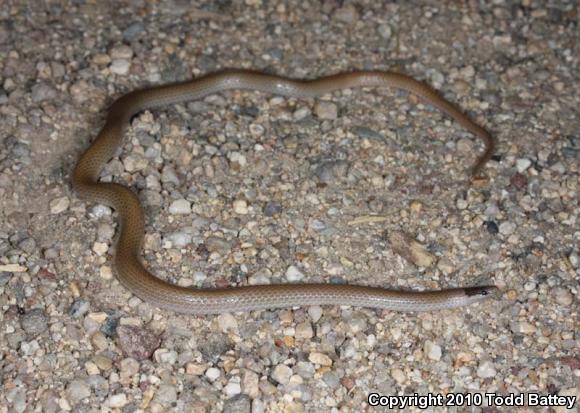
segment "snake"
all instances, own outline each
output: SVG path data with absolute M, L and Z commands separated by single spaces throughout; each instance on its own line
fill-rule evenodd
M 359 285 L 314 283 L 291 283 L 237 286 L 221 288 L 194 288 L 179 286 L 158 278 L 142 265 L 141 250 L 145 232 L 145 219 L 144 210 L 136 193 L 120 183 L 99 181 L 100 172 L 122 144 L 124 133 L 134 116 L 144 110 L 197 99 L 227 90 L 250 90 L 299 99 L 319 97 L 341 89 L 388 87 L 412 94 L 446 114 L 474 135 L 483 141 L 486 150 L 477 158 L 470 175 L 475 178 L 493 154 L 496 144 L 492 135 L 476 123 L 427 84 L 402 73 L 383 71 L 363 71 L 345 72 L 314 79 L 300 80 L 241 69 L 233 69 L 209 74 L 186 82 L 164 85 L 133 91 L 118 98 L 109 108 L 104 125 L 92 143 L 80 157 L 72 174 L 72 185 L 79 197 L 85 201 L 107 205 L 117 212 L 118 219 L 116 248 L 112 259 L 117 278 L 122 286 L 147 303 L 164 310 L 188 314 L 213 314 L 317 305 L 344 305 L 405 312 L 435 311 L 468 305 L 494 296 L 498 290 L 494 285 L 475 286 L 424 291 L 392 289 Z

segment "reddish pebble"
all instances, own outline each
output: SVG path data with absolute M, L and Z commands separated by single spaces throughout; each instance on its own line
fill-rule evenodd
M 527 187 L 528 181 L 527 177 L 524 175 L 519 173 L 515 173 L 510 179 L 510 184 L 514 187 L 519 190 L 523 189 Z
M 349 376 L 344 376 L 340 381 L 343 386 L 348 390 L 350 391 L 354 386 L 355 384 L 355 382 L 353 378 Z

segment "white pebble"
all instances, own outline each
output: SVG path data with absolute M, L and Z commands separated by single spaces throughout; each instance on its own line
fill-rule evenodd
M 126 171 L 131 173 L 143 170 L 147 167 L 147 161 L 143 156 L 131 154 L 123 159 L 123 166 Z
M 294 266 L 289 266 L 286 272 L 286 278 L 291 282 L 295 282 L 304 279 L 304 275 L 298 268 Z
M 191 212 L 191 206 L 190 202 L 185 199 L 179 199 L 174 201 L 173 201 L 169 207 L 169 211 L 170 213 L 175 215 L 179 214 L 183 215 L 188 214 Z
M 481 378 L 488 378 L 495 377 L 497 373 L 493 363 L 490 361 L 483 361 L 479 366 L 477 370 L 477 376 Z
M 207 275 L 204 273 L 200 271 L 197 271 L 193 273 L 193 280 L 195 284 L 200 284 L 207 279 Z
M 218 316 L 218 324 L 222 332 L 226 333 L 229 331 L 237 331 L 238 327 L 237 321 L 234 316 L 230 313 L 223 313 Z
M 242 215 L 244 215 L 248 214 L 248 206 L 246 201 L 244 200 L 235 200 L 233 203 L 233 208 L 235 213 Z
M 397 368 L 392 368 L 391 371 L 391 376 L 397 383 L 401 384 L 405 383 L 407 379 L 406 375 L 401 369 Z
M 0 272 L 24 272 L 28 270 L 28 268 L 24 266 L 17 264 L 4 264 L 0 265 Z
M 521 158 L 516 161 L 516 168 L 519 173 L 523 173 L 524 172 L 531 166 L 532 162 L 528 159 L 524 158 Z
M 172 246 L 178 248 L 182 248 L 188 245 L 192 242 L 192 236 L 193 235 L 182 232 L 174 232 L 176 233 L 169 234 L 166 238 L 167 240 L 171 242 Z
M 131 63 L 127 60 L 121 59 L 116 59 L 111 63 L 110 68 L 111 72 L 118 75 L 126 75 L 129 71 Z
M 100 267 L 100 277 L 106 280 L 109 280 L 113 278 L 113 274 L 112 269 L 110 266 L 105 266 L 107 265 Z
M 54 199 L 49 203 L 49 205 L 51 214 L 57 214 L 63 212 L 68 209 L 68 208 L 70 204 L 70 201 L 67 196 Z
M 241 393 L 241 386 L 239 381 L 239 377 L 234 377 L 236 378 L 232 378 L 224 388 L 224 391 L 227 397 L 231 397 Z
M 537 285 L 534 281 L 529 281 L 524 284 L 524 289 L 529 292 L 535 290 Z
M 291 368 L 285 365 L 281 364 L 282 365 L 277 365 L 274 369 L 271 375 L 274 380 L 279 383 L 283 385 L 284 385 L 288 384 L 293 373 Z
M 213 382 L 219 378 L 221 374 L 220 370 L 214 367 L 211 367 L 206 370 L 205 375 L 211 382 Z
M 121 393 L 122 394 L 117 394 L 112 396 L 108 399 L 108 403 L 109 407 L 113 408 L 117 408 L 124 407 L 127 403 L 127 397 L 125 394 Z
M 331 366 L 332 364 L 332 359 L 325 354 L 317 352 L 311 352 L 309 356 L 309 361 L 313 363 L 318 364 L 322 366 Z
M 322 308 L 319 306 L 310 306 L 307 311 L 312 321 L 312 322 L 316 323 L 321 318 L 322 314 Z
M 499 231 L 502 235 L 506 235 L 506 236 L 510 235 L 515 231 L 516 227 L 514 223 L 507 221 L 506 222 L 502 222 L 499 226 Z
M 178 356 L 176 351 L 165 349 L 167 348 L 159 348 L 154 352 L 153 356 L 156 362 L 166 364 L 174 364 L 177 362 Z
M 310 109 L 307 107 L 302 107 L 298 109 L 293 113 L 293 118 L 298 121 L 303 119 L 310 115 L 311 113 Z
M 424 344 L 424 345 L 423 349 L 428 358 L 432 360 L 437 361 L 441 359 L 442 351 L 441 347 L 437 344 L 431 341 L 427 340 Z
M 95 242 L 93 245 L 92 249 L 97 255 L 101 256 L 105 254 L 108 250 L 108 245 L 105 243 L 99 242 Z

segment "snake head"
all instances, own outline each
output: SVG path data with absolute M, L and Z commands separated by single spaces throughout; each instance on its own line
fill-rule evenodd
M 467 296 L 475 299 L 476 298 L 485 299 L 490 298 L 497 297 L 499 293 L 499 289 L 495 286 L 478 286 L 474 287 L 468 287 L 464 289 Z

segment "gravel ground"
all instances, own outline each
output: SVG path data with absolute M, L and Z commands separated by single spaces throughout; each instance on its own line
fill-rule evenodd
M 0 394 L 0 412 L 170 412 L 345 412 L 374 411 L 366 397 L 374 392 L 387 396 L 467 393 L 471 394 L 536 392 L 540 395 L 580 396 L 578 297 L 579 254 L 578 13 L 573 1 L 414 2 L 254 0 L 205 2 L 173 1 L 3 1 L 0 10 Z M 503 291 L 500 298 L 466 308 L 421 314 L 404 314 L 349 307 L 316 307 L 194 317 L 157 310 L 128 293 L 115 279 L 111 264 L 116 217 L 111 209 L 79 200 L 71 190 L 70 173 L 79 155 L 97 133 L 110 102 L 135 88 L 187 79 L 226 67 L 250 68 L 304 79 L 354 69 L 400 70 L 433 85 L 492 132 L 500 142 L 496 155 L 484 170 L 488 179 L 467 187 L 465 174 L 483 145 L 445 116 L 412 96 L 393 90 L 347 90 L 317 99 L 298 100 L 234 91 L 137 115 L 121 152 L 108 164 L 102 179 L 123 182 L 136 190 L 146 206 L 148 223 L 143 258 L 160 277 L 185 286 L 222 286 L 299 281 L 361 284 L 423 289 L 494 283 Z M 460 406 L 444 410 L 494 412 L 503 408 L 485 400 L 475 408 L 458 399 Z M 394 245 L 411 244 L 418 259 L 406 259 Z M 520 407 L 517 412 L 566 411 L 566 407 Z

